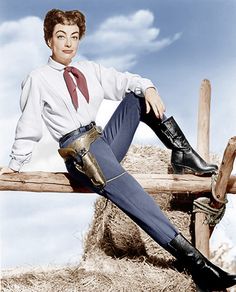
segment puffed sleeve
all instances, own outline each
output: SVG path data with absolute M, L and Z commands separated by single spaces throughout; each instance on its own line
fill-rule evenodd
M 22 113 L 20 118 L 17 124 L 15 135 L 15 140 L 12 148 L 11 155 L 11 159 L 9 165 L 10 168 L 16 171 L 20 171 L 21 167 L 26 163 L 30 161 L 32 154 L 33 149 L 36 143 L 41 139 L 42 135 L 42 119 L 41 115 L 42 111 L 42 107 L 40 95 L 40 89 L 37 78 L 34 76 L 29 75 L 26 80 L 22 84 L 22 91 L 20 101 L 20 105 Z
M 126 93 L 131 91 L 140 96 L 144 96 L 145 90 L 150 87 L 157 88 L 153 84 L 151 80 L 142 77 L 136 74 L 133 74 L 129 72 L 125 72 L 123 73 L 118 71 L 113 68 L 107 68 L 101 65 L 93 63 L 96 69 L 96 73 L 104 91 L 104 98 L 112 100 L 122 100 Z

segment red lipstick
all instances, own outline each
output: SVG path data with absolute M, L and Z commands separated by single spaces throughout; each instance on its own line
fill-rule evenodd
M 74 51 L 72 50 L 63 50 L 63 52 L 67 54 L 70 54 Z

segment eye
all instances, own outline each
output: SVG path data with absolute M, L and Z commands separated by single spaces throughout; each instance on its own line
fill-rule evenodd
M 73 41 L 74 40 L 78 40 L 78 36 L 72 36 Z
M 60 39 L 64 39 L 66 37 L 63 35 L 57 35 L 57 38 Z

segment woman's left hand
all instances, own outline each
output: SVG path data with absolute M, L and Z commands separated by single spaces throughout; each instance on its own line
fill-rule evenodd
M 152 108 L 155 114 L 158 119 L 162 119 L 165 111 L 165 106 L 160 96 L 156 90 L 155 88 L 151 87 L 149 88 L 147 88 L 144 95 L 145 96 L 146 108 L 146 113 L 149 113 L 151 109 Z

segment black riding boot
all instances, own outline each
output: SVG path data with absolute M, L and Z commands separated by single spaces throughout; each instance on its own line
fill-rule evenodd
M 213 264 L 206 258 L 195 248 L 192 245 L 189 241 L 180 234 L 179 234 L 169 243 L 167 249 L 172 255 L 183 263 L 187 269 L 191 272 L 193 279 L 198 286 L 202 289 L 207 290 L 205 289 L 220 291 L 218 290 L 223 290 L 229 287 L 236 285 L 236 275 L 229 274 Z
M 181 173 L 185 170 L 190 170 L 195 173 L 200 175 L 205 174 L 212 174 L 219 168 L 215 165 L 206 163 L 191 146 L 173 117 L 171 117 L 161 123 L 160 125 L 163 136 L 163 141 L 168 140 L 167 144 L 170 144 L 172 150 L 171 163 L 175 173 Z
M 217 165 L 211 164 L 206 163 L 191 146 L 183 133 L 173 117 L 169 117 L 169 118 L 163 121 L 158 120 L 155 116 L 152 110 L 150 113 L 142 116 L 142 121 L 147 124 L 151 128 L 166 147 L 172 150 L 171 160 L 171 164 L 175 173 L 182 173 L 187 170 L 199 175 L 210 174 L 216 172 L 218 168 Z

